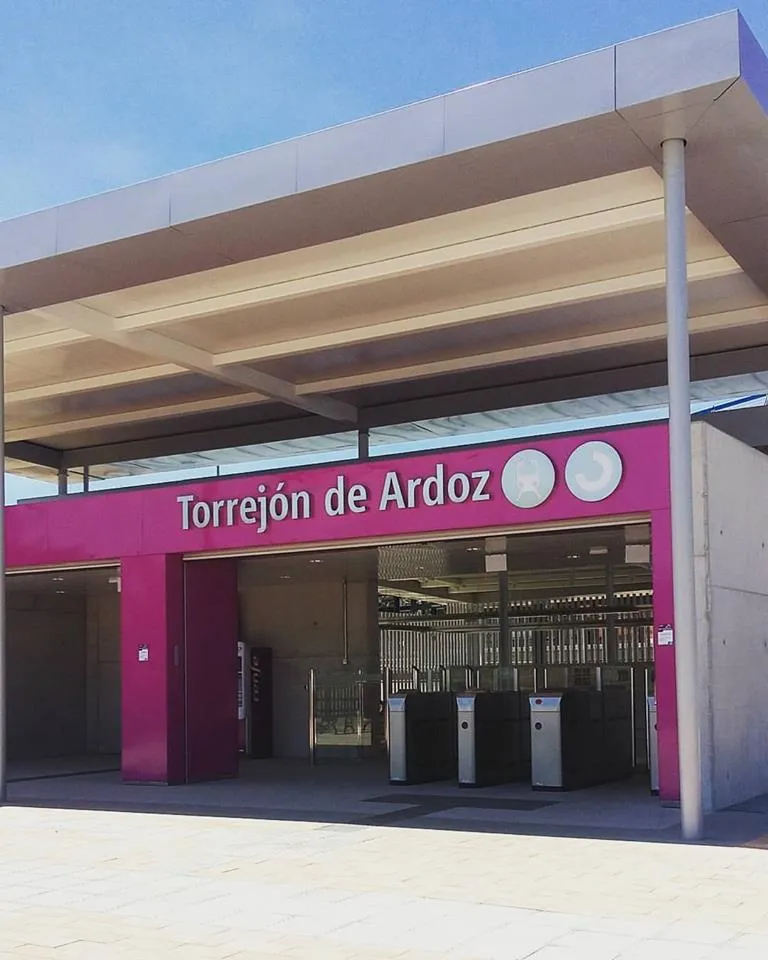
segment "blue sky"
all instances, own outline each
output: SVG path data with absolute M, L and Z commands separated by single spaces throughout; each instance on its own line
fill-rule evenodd
M 732 8 L 732 4 L 715 0 L 349 0 L 22 0 L 3 5 L 0 69 L 0 218 L 10 217 L 352 119 Z M 740 7 L 760 42 L 768 48 L 768 0 L 744 0 Z M 10 496 L 40 492 L 45 488 L 11 480 Z
M 7 217 L 226 155 L 574 54 L 730 8 L 731 4 L 712 0 L 267 0 L 27 0 L 3 5 L 0 75 L 2 132 L 0 156 L 0 217 Z M 768 45 L 768 1 L 744 0 L 741 8 L 761 42 Z

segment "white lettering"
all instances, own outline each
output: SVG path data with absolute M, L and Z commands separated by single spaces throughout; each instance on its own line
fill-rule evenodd
M 367 508 L 366 502 L 368 497 L 368 490 L 361 484 L 356 484 L 350 487 L 347 499 L 349 510 L 354 513 L 361 513 L 366 512 Z
M 256 523 L 257 504 L 253 497 L 244 497 L 240 502 L 240 507 L 239 511 L 241 521 L 245 524 L 252 524 Z
M 195 527 L 199 529 L 203 529 L 209 525 L 211 520 L 211 509 L 208 503 L 204 501 L 198 501 L 194 506 L 192 513 L 192 520 Z
M 408 491 L 407 496 L 407 504 L 408 508 L 412 508 L 416 506 L 416 492 L 418 488 L 422 483 L 422 478 L 413 478 L 408 481 L 407 488 Z
M 234 511 L 239 502 L 239 498 L 235 498 L 231 499 L 228 499 L 226 503 L 227 514 L 226 525 L 230 527 L 234 525 L 235 521 L 234 516 Z
M 487 470 L 473 472 L 470 476 L 477 482 L 473 489 L 472 500 L 474 502 L 486 501 L 491 499 L 491 494 L 485 490 L 490 478 L 491 472 Z
M 378 510 L 385 511 L 391 502 L 395 503 L 398 509 L 405 509 L 405 502 L 400 485 L 400 481 L 398 475 L 395 471 L 391 471 L 386 474 Z
M 330 517 L 343 515 L 345 511 L 345 482 L 343 476 L 338 476 L 336 485 L 328 489 L 325 496 L 325 512 Z
M 467 500 L 470 494 L 470 487 L 469 478 L 463 473 L 456 473 L 449 478 L 448 485 L 448 497 L 454 503 L 462 503 Z
M 189 507 L 190 503 L 194 501 L 194 495 L 185 495 L 177 497 L 177 503 L 180 503 L 182 508 L 182 530 L 189 530 L 190 520 L 190 512 Z
M 281 492 L 285 482 L 280 482 L 277 487 L 276 491 L 271 497 L 269 503 L 269 512 L 271 519 L 278 522 L 285 519 L 288 516 L 290 508 L 289 500 L 286 494 Z
M 213 502 L 212 507 L 213 519 L 213 523 L 214 527 L 220 527 L 220 514 L 222 509 L 225 505 L 225 500 L 218 500 Z
M 445 500 L 444 477 L 444 468 L 443 464 L 437 464 L 435 470 L 435 474 L 425 479 L 422 488 L 422 496 L 425 505 L 430 507 L 444 504 Z
M 311 507 L 309 493 L 306 491 L 299 491 L 291 494 L 291 515 L 292 519 L 308 519 L 311 514 Z

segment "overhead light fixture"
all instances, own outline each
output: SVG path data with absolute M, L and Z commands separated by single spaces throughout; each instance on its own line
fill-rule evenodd
M 61 589 L 60 590 L 56 590 L 56 594 L 61 595 L 65 594 L 66 592 L 65 590 Z
M 469 552 L 481 552 L 482 548 L 478 546 L 471 546 L 466 548 L 468 553 Z
M 650 544 L 627 544 L 625 548 L 625 563 L 631 565 L 645 565 L 649 564 L 651 559 L 650 552 Z
M 577 553 L 570 553 L 567 555 L 567 559 L 572 560 L 579 560 L 581 557 L 581 555 Z
M 314 559 L 310 559 L 310 564 L 321 564 L 325 562 L 325 559 L 316 558 Z
M 603 556 L 607 555 L 609 551 L 606 546 L 592 546 L 589 551 L 590 556 Z
M 63 582 L 64 578 L 59 576 L 52 578 L 52 582 Z
M 290 580 L 292 576 L 288 575 L 280 575 L 280 580 Z

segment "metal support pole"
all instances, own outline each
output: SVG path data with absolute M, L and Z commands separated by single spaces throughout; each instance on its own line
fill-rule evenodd
M 362 428 L 358 430 L 358 459 L 364 461 L 369 459 L 370 455 L 370 438 L 368 428 Z
M 88 493 L 90 484 L 90 471 L 88 466 L 83 466 L 83 493 Z
M 7 794 L 7 713 L 6 636 L 6 567 L 5 534 L 5 417 L 4 401 L 5 397 L 4 356 L 4 323 L 5 309 L 0 305 L 0 465 L 2 469 L 2 476 L 0 480 L 0 803 L 6 802 Z
M 350 657 L 348 615 L 349 610 L 348 601 L 348 582 L 346 576 L 342 583 L 342 629 L 343 651 L 343 665 L 348 666 Z
M 611 613 L 606 613 L 606 636 L 605 661 L 610 664 L 616 664 L 618 661 L 618 646 L 616 622 L 616 617 Z M 606 605 L 609 611 L 613 610 L 615 602 L 614 579 L 614 572 L 610 561 L 606 568 Z
M 316 673 L 314 668 L 310 668 L 308 680 L 308 695 L 309 731 L 309 759 L 312 766 L 316 765 L 316 746 L 317 742 L 316 719 Z
M 67 495 L 68 491 L 68 470 L 62 466 L 58 470 L 58 495 L 61 496 Z
M 499 596 L 499 666 L 504 667 L 509 666 L 509 575 L 506 570 L 498 574 Z
M 693 503 L 690 392 L 690 358 L 688 320 L 685 167 L 685 142 L 681 139 L 669 139 L 662 142 L 665 205 L 666 253 L 666 289 L 671 507 L 674 596 L 674 627 L 682 832 L 685 839 L 697 840 L 703 835 L 703 815 L 700 734 L 699 685 L 697 655 L 693 529 Z

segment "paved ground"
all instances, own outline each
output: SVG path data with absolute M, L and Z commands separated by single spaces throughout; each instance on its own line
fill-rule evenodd
M 362 960 L 492 960 L 602 960 L 638 958 L 657 960 L 768 958 L 768 806 L 763 800 L 710 822 L 710 843 L 694 846 L 675 843 L 675 814 L 633 789 L 608 788 L 591 794 L 591 823 L 587 823 L 588 798 L 552 799 L 504 787 L 478 795 L 433 785 L 397 794 L 376 779 L 334 778 L 328 771 L 311 775 L 285 771 L 268 784 L 260 777 L 269 808 L 242 819 L 231 814 L 249 793 L 243 782 L 218 786 L 219 817 L 100 809 L 56 809 L 61 804 L 98 806 L 139 803 L 106 773 L 15 783 L 15 803 L 41 803 L 0 808 L 0 958 L 224 960 L 267 958 Z M 601 808 L 617 832 L 632 839 L 613 840 L 600 837 Z M 309 818 L 312 807 L 333 807 L 335 822 Z M 201 803 L 202 788 L 190 788 L 179 808 Z M 147 809 L 157 810 L 160 803 L 150 787 Z M 167 807 L 174 792 L 157 788 Z M 280 820 L 268 811 L 287 804 Z M 569 829 L 582 837 L 551 836 Z M 550 804 L 525 808 L 524 800 Z

